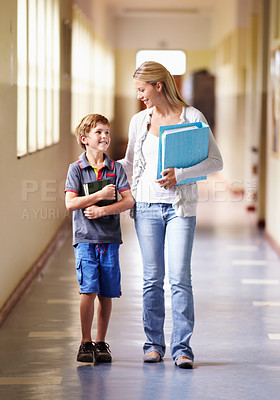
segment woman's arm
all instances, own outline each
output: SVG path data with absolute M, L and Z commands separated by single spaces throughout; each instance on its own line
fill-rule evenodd
M 131 174 L 134 172 L 133 171 L 134 149 L 136 141 L 136 127 L 135 116 L 132 118 L 130 122 L 129 129 L 129 136 L 128 143 L 125 155 L 124 159 L 118 160 L 122 165 L 126 174 Z
M 190 178 L 194 178 L 210 174 L 219 171 L 223 168 L 223 162 L 222 158 L 211 129 L 209 129 L 209 140 L 208 157 L 201 162 L 191 167 L 185 168 L 175 168 L 174 170 L 177 183 L 185 179 Z M 204 115 L 200 111 L 193 107 L 189 107 L 186 111 L 187 122 L 202 122 L 208 124 L 208 123 Z
M 209 144 L 208 157 L 204 160 L 197 164 L 191 167 L 185 168 L 174 168 L 177 183 L 187 178 L 193 178 L 211 174 L 212 173 L 219 171 L 223 168 L 223 161 L 215 140 L 211 130 L 209 130 Z
M 211 174 L 220 170 L 223 168 L 223 163 L 222 158 L 211 129 L 209 129 L 209 138 L 208 157 L 204 160 L 197 164 L 191 167 L 185 168 L 169 168 L 163 171 L 162 172 L 162 177 L 155 181 L 162 187 L 170 189 L 176 185 L 179 182 L 188 178 L 194 178 Z M 192 123 L 193 122 L 203 122 L 208 124 L 203 114 L 198 110 L 193 107 L 188 108 L 188 113 L 186 122 Z

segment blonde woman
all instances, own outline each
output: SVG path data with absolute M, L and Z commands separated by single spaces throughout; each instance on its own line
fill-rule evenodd
M 142 64 L 133 75 L 137 97 L 148 107 L 132 117 L 129 129 L 129 141 L 124 159 L 120 160 L 126 173 L 134 175 L 131 190 L 136 202 L 134 213 L 136 231 L 142 255 L 143 269 L 143 321 L 146 340 L 144 347 L 144 362 L 158 362 L 162 360 L 166 350 L 164 331 L 165 308 L 164 299 L 165 255 L 165 242 L 168 247 L 168 273 L 171 292 L 173 325 L 170 349 L 172 357 L 179 368 L 189 369 L 193 367 L 194 356 L 190 343 L 194 325 L 194 311 L 191 275 L 191 258 L 196 221 L 196 210 L 198 199 L 196 182 L 174 186 L 182 180 L 210 174 L 222 169 L 222 158 L 211 131 L 210 133 L 208 158 L 194 166 L 182 169 L 170 168 L 164 170 L 160 179 L 156 178 L 157 170 L 159 131 L 160 126 L 206 121 L 202 113 L 185 102 L 178 91 L 173 77 L 165 67 L 158 63 L 150 61 Z

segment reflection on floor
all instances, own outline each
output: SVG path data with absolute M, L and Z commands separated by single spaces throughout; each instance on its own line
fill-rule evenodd
M 195 368 L 191 370 L 181 370 L 175 367 L 168 350 L 164 362 L 157 364 L 142 364 L 142 346 L 144 338 L 141 318 L 141 260 L 132 222 L 127 213 L 122 216 L 123 235 L 124 243 L 121 248 L 122 281 L 123 297 L 115 300 L 108 336 L 114 359 L 112 365 L 82 365 L 75 362 L 80 338 L 79 309 L 79 297 L 74 268 L 74 261 L 70 234 L 49 262 L 41 275 L 31 286 L 6 320 L 0 329 L 0 398 L 12 400 L 84 399 L 105 400 L 148 400 L 152 399 L 233 400 L 253 399 L 272 400 L 279 398 L 280 384 L 280 268 L 279 258 L 264 238 L 263 233 L 256 228 L 254 214 L 245 212 L 245 198 L 232 196 L 218 188 L 216 194 L 206 186 L 201 186 L 201 195 L 193 257 L 193 281 L 195 297 L 196 325 L 192 343 L 195 354 Z M 167 344 L 171 335 L 170 293 L 166 284 L 166 302 L 167 312 L 165 328 Z

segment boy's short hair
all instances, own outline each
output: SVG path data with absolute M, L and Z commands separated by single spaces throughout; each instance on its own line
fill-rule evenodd
M 82 148 L 86 150 L 86 145 L 81 142 L 81 138 L 82 136 L 86 136 L 93 128 L 95 128 L 98 123 L 102 123 L 101 124 L 110 126 L 109 120 L 104 116 L 99 114 L 88 114 L 88 115 L 84 117 L 76 128 L 75 130 L 75 134 L 77 141 L 80 145 Z

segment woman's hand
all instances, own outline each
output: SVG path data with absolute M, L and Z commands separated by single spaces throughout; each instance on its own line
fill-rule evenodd
M 174 168 L 168 168 L 164 170 L 161 172 L 162 178 L 159 179 L 155 181 L 155 182 L 159 183 L 160 187 L 162 187 L 166 189 L 170 189 L 174 187 L 176 185 L 177 181 L 176 182 L 175 172 Z

